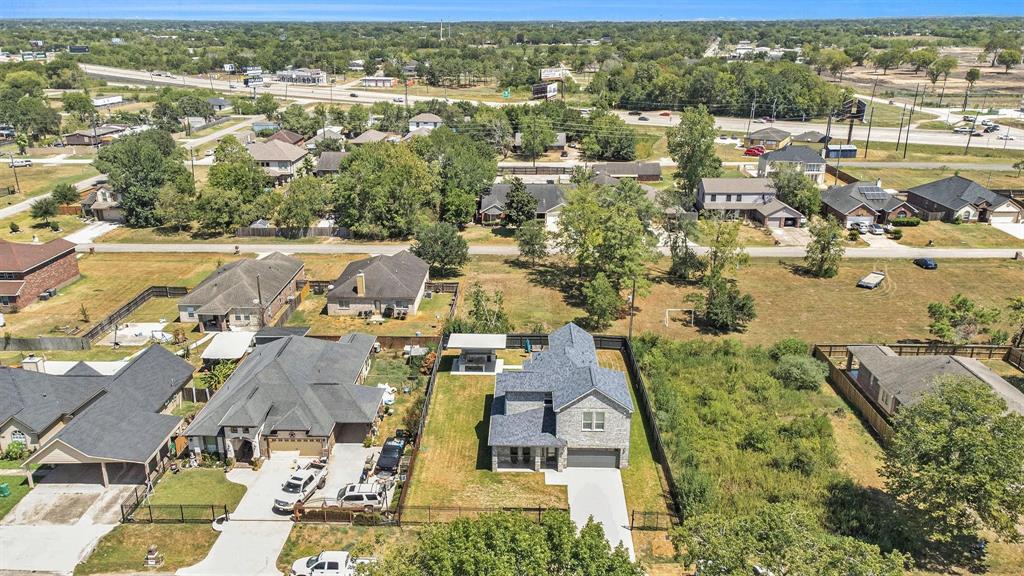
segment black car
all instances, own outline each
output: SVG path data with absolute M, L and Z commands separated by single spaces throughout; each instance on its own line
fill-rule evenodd
M 358 96 L 358 94 L 353 92 L 352 94 L 351 92 L 349 96 L 353 98 L 357 98 Z
M 934 270 L 938 268 L 938 266 L 935 260 L 930 258 L 919 258 L 912 261 L 917 266 L 923 269 L 930 270 Z
M 406 440 L 402 438 L 390 437 L 384 444 L 376 464 L 375 471 L 378 476 L 387 477 L 397 474 L 404 450 L 407 444 Z
M 630 116 L 640 116 L 641 114 L 641 112 L 640 111 L 632 110 L 628 112 L 629 117 Z

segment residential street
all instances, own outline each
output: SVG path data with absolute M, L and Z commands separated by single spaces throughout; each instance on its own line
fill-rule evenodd
M 33 203 L 42 198 L 49 197 L 50 193 L 49 192 L 32 197 L 15 204 L 0 209 L 0 219 L 11 217 L 25 211 L 29 210 Z M 78 182 L 75 185 L 77 189 L 81 191 L 94 185 L 99 182 L 106 180 L 106 175 L 101 174 Z

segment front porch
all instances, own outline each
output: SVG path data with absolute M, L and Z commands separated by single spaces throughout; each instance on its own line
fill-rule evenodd
M 567 447 L 547 446 L 491 446 L 491 469 L 495 472 L 518 471 L 535 471 L 550 470 L 563 471 L 567 464 Z

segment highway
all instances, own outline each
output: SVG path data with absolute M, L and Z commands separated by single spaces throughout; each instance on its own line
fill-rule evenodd
M 381 101 L 394 101 L 400 94 L 368 91 L 355 88 L 356 79 L 345 84 L 313 86 L 285 83 L 272 80 L 270 85 L 257 88 L 256 94 L 269 93 L 276 96 L 309 101 L 341 103 L 357 103 L 370 104 Z M 189 86 L 199 88 L 210 88 L 227 93 L 252 94 L 252 90 L 243 86 L 241 82 L 231 82 L 210 77 L 196 77 L 180 75 L 156 76 L 149 72 L 88 64 L 79 64 L 88 75 L 105 79 L 111 82 L 144 85 Z M 910 143 L 955 146 L 965 146 L 969 136 L 946 131 L 911 129 Z M 997 140 L 997 136 L 1005 131 L 971 138 L 971 147 L 1024 150 L 1024 133 L 1015 129 L 1019 137 L 1012 141 Z M 624 111 L 615 111 L 628 124 L 662 127 L 678 124 L 678 115 L 663 116 L 654 111 L 644 113 L 645 121 Z M 765 127 L 769 124 L 749 123 L 747 118 L 716 117 L 716 126 L 723 131 L 746 132 L 748 125 L 751 131 Z M 826 131 L 826 124 L 817 122 L 777 121 L 771 125 L 796 134 L 809 130 Z M 901 132 L 898 128 L 872 127 L 871 140 L 879 142 L 896 142 Z M 867 140 L 867 125 L 856 125 L 853 130 L 853 140 Z M 846 139 L 847 125 L 833 124 L 833 137 Z M 464 99 L 476 105 L 502 106 L 507 103 Z M 432 101 L 435 97 L 409 95 L 409 102 Z M 449 101 L 464 100 L 450 96 Z

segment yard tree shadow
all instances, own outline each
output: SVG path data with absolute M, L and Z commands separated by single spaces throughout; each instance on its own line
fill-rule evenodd
M 490 448 L 488 443 L 489 420 L 494 399 L 493 394 L 487 394 L 484 401 L 483 412 L 479 421 L 475 427 L 476 436 L 478 441 L 476 463 L 476 470 L 491 470 L 491 463 Z
M 581 307 L 583 303 L 581 293 L 581 282 L 577 269 L 573 266 L 561 262 L 547 261 L 529 265 L 522 263 L 516 264 L 527 269 L 527 278 L 533 284 L 560 292 L 566 304 L 573 307 Z

